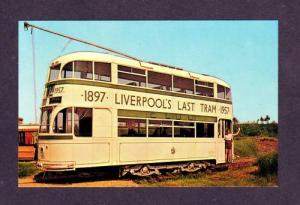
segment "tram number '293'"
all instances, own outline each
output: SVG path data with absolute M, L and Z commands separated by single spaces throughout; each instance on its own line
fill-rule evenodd
M 220 109 L 220 113 L 223 114 L 228 114 L 229 112 L 229 107 L 225 106 L 221 106 Z
M 85 101 L 95 102 L 99 101 L 102 102 L 104 98 L 106 93 L 105 92 L 93 91 L 89 91 L 85 90 L 84 97 Z

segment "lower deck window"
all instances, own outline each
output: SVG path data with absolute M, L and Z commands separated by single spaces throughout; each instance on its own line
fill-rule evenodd
M 72 108 L 66 108 L 58 112 L 58 113 L 55 118 L 53 128 L 53 132 L 56 133 L 72 133 Z
M 196 123 L 196 137 L 201 138 L 213 138 L 214 136 L 214 124 L 212 123 Z
M 119 118 L 118 121 L 118 136 L 123 137 L 146 137 L 146 120 L 140 119 L 135 119 Z
M 172 137 L 172 121 L 158 120 L 149 120 L 148 131 L 148 136 L 151 137 Z
M 52 109 L 44 108 L 42 110 L 41 120 L 40 131 L 38 132 L 43 133 L 49 133 L 50 115 L 51 116 Z
M 187 128 L 175 127 L 174 130 L 174 137 L 189 137 L 194 138 L 195 136 L 195 129 L 193 128 Z
M 191 137 L 191 138 L 195 137 L 195 129 L 194 122 L 179 121 L 175 121 L 174 124 L 174 137 Z
M 92 108 L 75 108 L 74 111 L 74 132 L 75 136 L 84 137 L 91 137 L 92 135 Z
M 218 137 L 224 138 L 227 133 L 227 132 L 233 130 L 231 129 L 232 125 L 231 127 L 232 121 L 230 120 L 220 119 L 218 123 Z

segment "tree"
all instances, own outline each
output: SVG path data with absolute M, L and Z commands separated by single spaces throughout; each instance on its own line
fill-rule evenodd
M 261 115 L 260 120 L 263 125 L 264 119 Z
M 239 124 L 239 122 L 237 118 L 235 117 L 233 117 L 233 123 L 235 124 Z
M 264 120 L 268 123 L 266 124 L 270 124 L 269 123 L 270 118 L 267 114 Z

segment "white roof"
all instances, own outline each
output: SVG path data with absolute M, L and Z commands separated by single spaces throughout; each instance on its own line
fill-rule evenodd
M 63 65 L 69 62 L 77 60 L 90 61 L 97 61 L 102 62 L 115 63 L 121 65 L 150 70 L 163 73 L 176 75 L 177 76 L 189 78 L 194 78 L 201 81 L 213 82 L 227 87 L 231 87 L 228 83 L 216 77 L 211 76 L 187 71 L 188 70 L 182 70 L 171 68 L 175 66 L 168 67 L 165 65 L 161 65 L 155 64 L 148 62 L 135 60 L 114 55 L 106 53 L 93 52 L 89 52 L 85 51 L 86 52 L 76 52 L 67 54 L 59 57 L 53 60 L 53 63 L 60 63 Z

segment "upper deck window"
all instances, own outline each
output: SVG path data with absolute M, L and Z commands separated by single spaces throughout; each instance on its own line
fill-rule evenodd
M 227 100 L 231 100 L 231 92 L 230 88 L 225 87 L 227 88 L 225 88 L 226 98 Z
M 146 86 L 146 79 L 145 70 L 142 70 L 124 66 L 118 65 L 118 83 L 122 84 L 135 86 L 144 87 Z
M 75 61 L 74 64 L 74 77 L 77 78 L 89 79 L 93 79 L 93 75 L 92 62 L 88 61 Z
M 111 65 L 112 64 L 108 63 L 95 62 L 94 67 L 94 79 L 97 80 L 110 82 L 111 80 Z
M 220 85 L 218 85 L 217 88 L 218 94 L 218 98 L 227 99 L 227 100 L 231 100 L 231 93 L 230 88 L 225 87 Z
M 148 87 L 151 88 L 155 89 L 168 90 L 168 91 L 172 90 L 172 76 L 167 74 L 158 73 L 156 72 L 148 71 Z
M 73 74 L 73 62 L 70 62 L 65 65 L 64 66 L 62 70 L 61 77 L 64 78 L 72 78 Z
M 174 91 L 179 92 L 191 94 L 195 93 L 194 92 L 194 80 L 186 78 L 175 76 L 173 78 L 173 83 Z
M 200 81 L 196 80 L 195 87 L 196 85 L 196 91 L 194 92 L 198 95 L 212 97 L 214 96 L 214 88 L 213 83 Z
M 220 98 L 224 99 L 225 97 L 225 87 L 220 85 L 217 86 L 218 98 Z
M 57 64 L 59 65 L 51 66 L 50 68 L 49 81 L 55 80 L 58 79 L 60 68 L 61 64 Z

